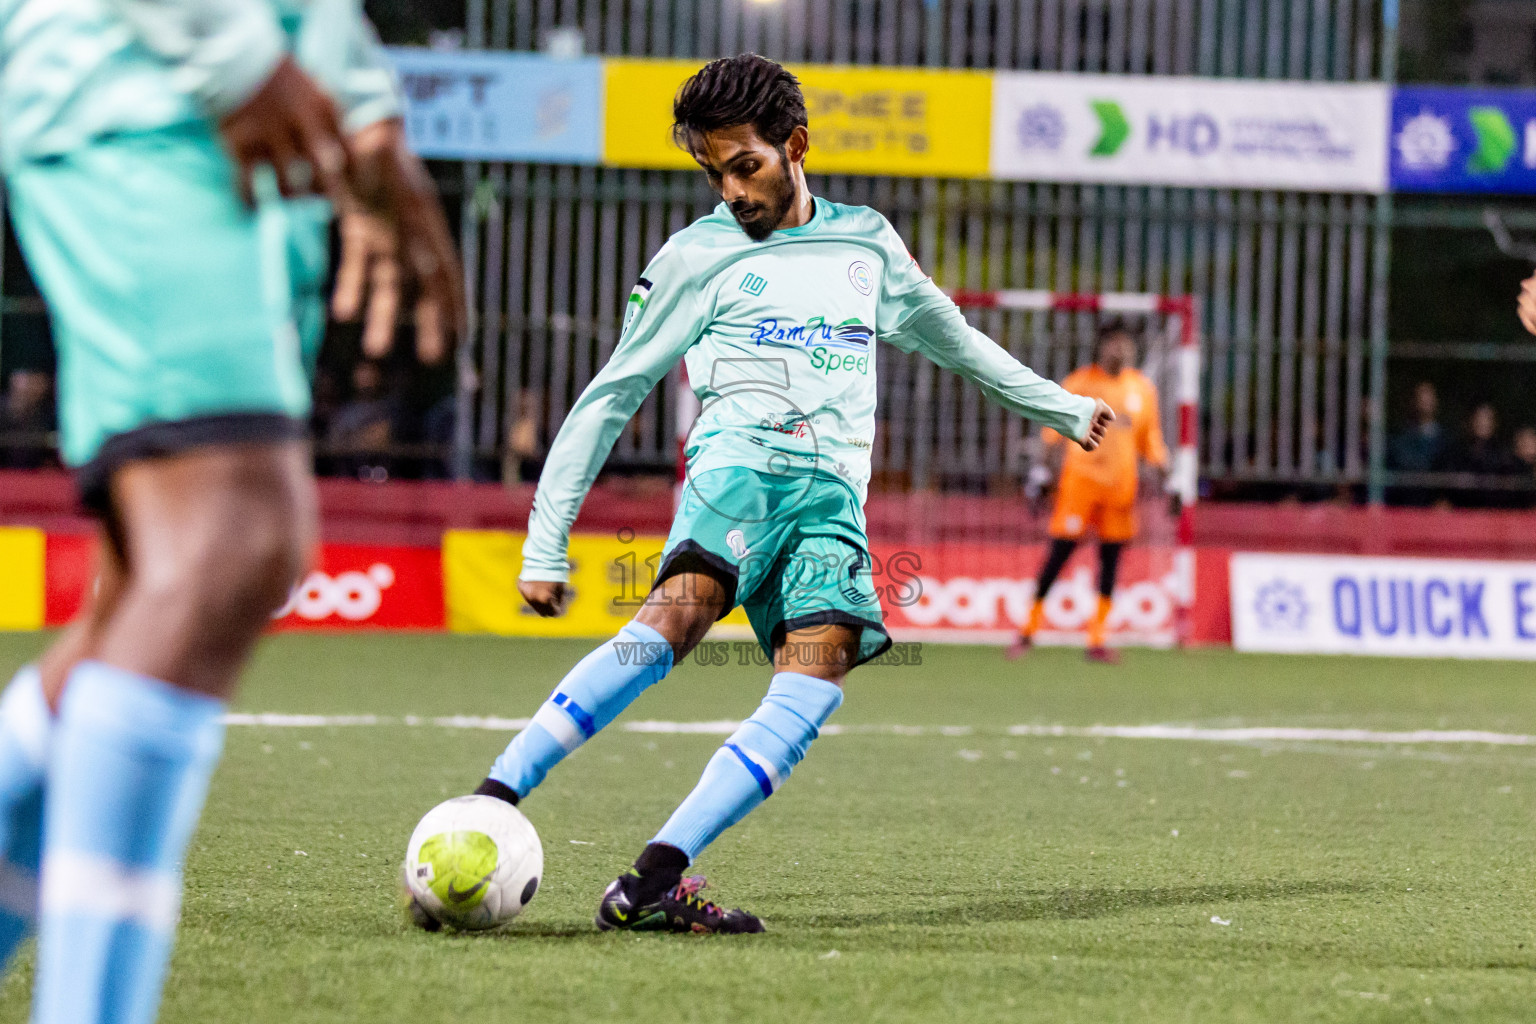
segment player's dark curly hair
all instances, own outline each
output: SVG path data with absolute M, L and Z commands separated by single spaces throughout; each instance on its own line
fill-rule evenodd
M 1139 332 L 1135 326 L 1125 319 L 1120 317 L 1114 317 L 1100 322 L 1097 328 L 1093 348 L 1094 357 L 1097 358 L 1105 342 L 1114 336 L 1125 335 L 1136 341 Z
M 750 53 L 711 61 L 685 82 L 675 98 L 673 136 L 678 145 L 688 148 L 690 135 L 750 124 L 764 141 L 775 147 L 783 146 L 796 126 L 805 126 L 808 122 L 803 94 L 796 77 L 776 62 L 756 54 Z

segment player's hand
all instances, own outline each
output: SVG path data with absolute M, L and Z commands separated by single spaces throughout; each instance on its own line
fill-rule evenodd
M 1095 399 L 1096 405 L 1087 434 L 1084 438 L 1078 440 L 1079 445 L 1085 450 L 1090 452 L 1096 450 L 1104 439 L 1110 424 L 1115 420 L 1115 414 L 1110 406 L 1101 399 Z
M 332 304 L 334 316 L 344 322 L 364 317 L 363 350 L 370 357 L 382 356 L 390 349 L 399 312 L 409 296 L 414 305 L 418 355 L 424 363 L 436 363 L 450 350 L 452 337 L 465 329 L 465 300 L 459 260 L 432 180 L 419 160 L 407 149 L 400 120 L 388 120 L 363 128 L 351 141 L 353 160 L 349 189 L 340 207 L 341 258 Z
M 248 202 L 254 198 L 252 176 L 258 165 L 271 165 L 282 195 L 289 196 L 317 193 L 336 199 L 341 197 L 350 159 L 336 105 L 289 56 L 283 58 L 257 93 L 221 120 L 218 129 L 238 169 L 240 190 Z
M 1536 334 L 1536 275 L 1523 282 L 1521 293 L 1518 304 L 1518 309 L 1521 322 L 1530 333 Z
M 570 592 L 568 583 L 553 581 L 530 581 L 518 580 L 519 592 L 527 604 L 541 617 L 556 617 L 562 615 Z

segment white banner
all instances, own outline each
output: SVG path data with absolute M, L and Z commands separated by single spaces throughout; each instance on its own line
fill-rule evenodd
M 1231 558 L 1231 596 L 1234 645 L 1239 651 L 1536 660 L 1536 563 L 1332 556 L 1237 554 Z
M 994 76 L 991 172 L 994 178 L 1027 180 L 1378 193 L 1387 191 L 1390 89 L 1374 83 L 1326 83 L 1000 72 Z

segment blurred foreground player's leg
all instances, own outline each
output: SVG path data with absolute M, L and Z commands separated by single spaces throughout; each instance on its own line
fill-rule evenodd
M 43 798 L 47 763 L 53 732 L 53 716 L 46 694 L 58 694 L 73 665 L 92 650 L 122 590 L 122 563 L 110 538 L 102 531 L 98 542 L 99 558 L 97 584 L 88 595 L 80 616 L 38 662 L 22 667 L 0 698 L 0 971 L 35 923 L 38 898 L 38 876 L 41 859 Z

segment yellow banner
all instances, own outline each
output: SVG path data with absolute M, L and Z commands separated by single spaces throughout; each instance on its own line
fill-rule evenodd
M 0 528 L 0 630 L 34 630 L 43 628 L 45 600 L 45 536 L 42 530 L 27 528 Z
M 806 96 L 811 146 L 805 167 L 814 173 L 985 178 L 989 175 L 992 77 L 984 72 L 792 65 Z M 698 61 L 607 60 L 603 163 L 614 166 L 653 168 L 695 168 L 693 159 L 671 141 L 672 103 L 679 86 L 702 66 Z
M 572 535 L 569 551 L 573 597 L 564 616 L 542 619 L 525 606 L 517 590 L 524 533 L 450 530 L 443 537 L 442 555 L 448 628 L 453 632 L 546 637 L 611 637 L 634 616 L 653 581 L 665 543 L 664 536 L 640 536 L 625 542 L 609 535 Z M 744 612 L 737 608 L 721 625 L 748 626 Z

